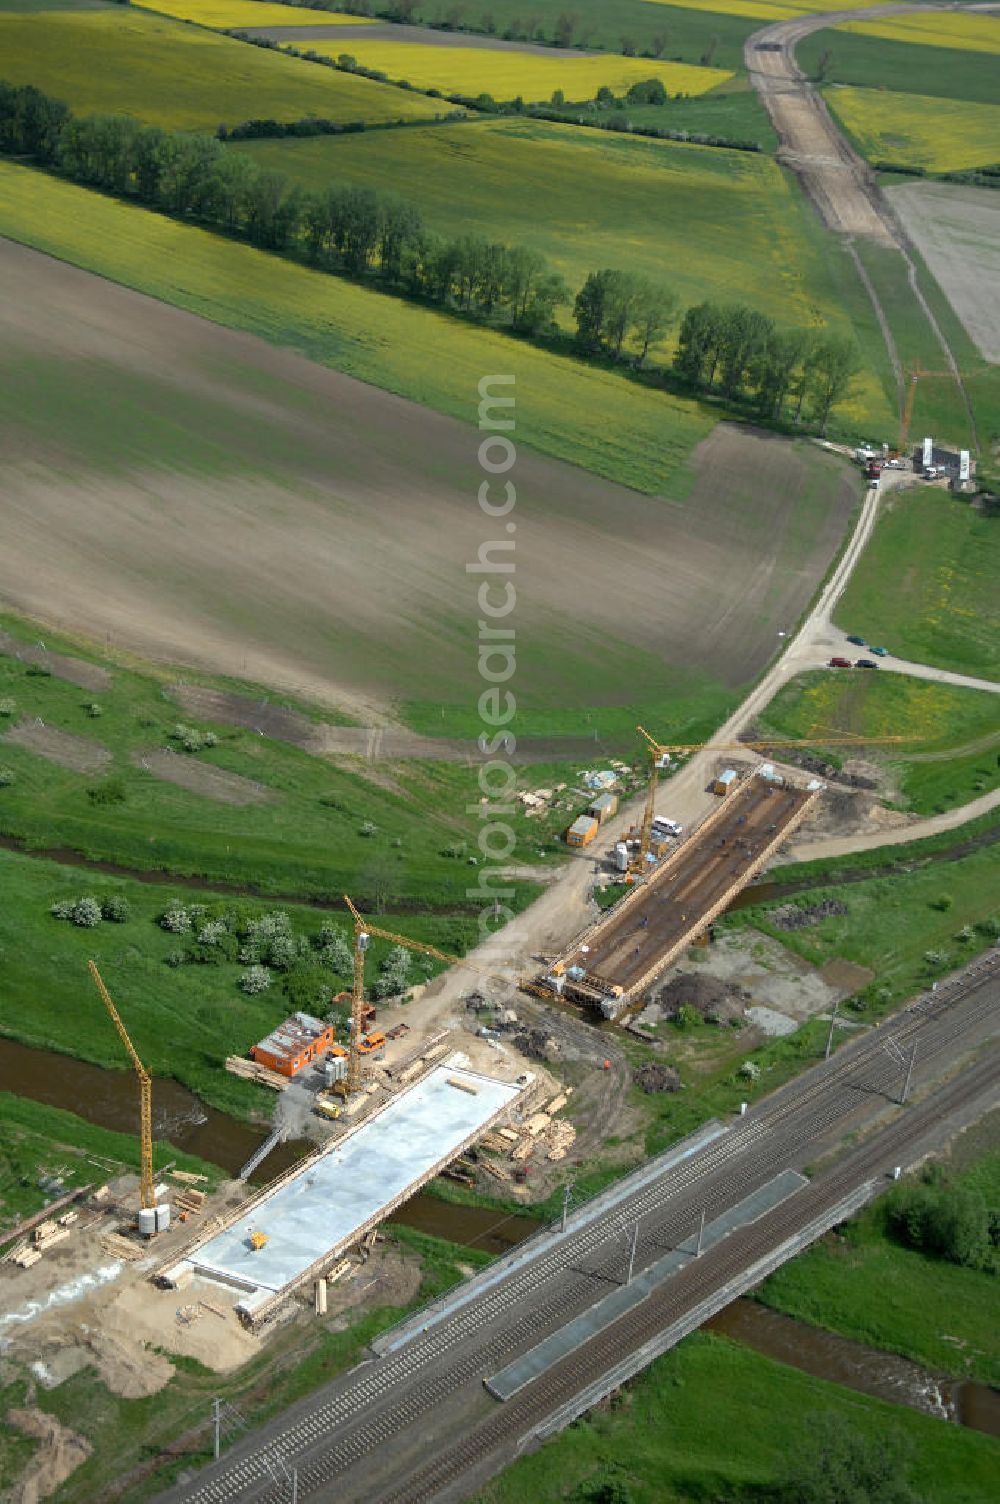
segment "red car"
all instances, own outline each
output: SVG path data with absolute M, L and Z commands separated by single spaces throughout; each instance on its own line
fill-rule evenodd
M 852 667 L 851 661 L 843 657 L 835 656 L 828 661 L 831 668 L 848 668 Z

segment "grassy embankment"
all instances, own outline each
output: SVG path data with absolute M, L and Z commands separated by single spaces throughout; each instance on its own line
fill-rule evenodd
M 135 1136 L 98 1127 L 71 1113 L 0 1091 L 0 1225 L 9 1226 L 41 1209 L 46 1199 L 38 1180 L 58 1174 L 62 1182 L 57 1194 L 80 1187 L 101 1184 L 118 1167 L 133 1172 L 137 1167 L 137 1148 Z M 217 1167 L 175 1149 L 167 1142 L 154 1143 L 154 1168 L 159 1173 L 168 1162 L 183 1170 L 206 1175 L 214 1182 L 221 1177 Z
M 459 1265 L 480 1267 L 489 1256 L 399 1227 L 386 1230 L 391 1244 L 399 1245 L 400 1257 L 419 1255 L 423 1280 L 417 1297 L 406 1307 L 386 1306 L 352 1317 L 341 1329 L 337 1319 L 286 1324 L 271 1340 L 265 1353 L 231 1374 L 218 1374 L 189 1359 L 175 1359 L 177 1373 L 161 1391 L 144 1399 L 129 1400 L 110 1394 L 91 1367 L 51 1390 L 40 1389 L 31 1381 L 32 1402 L 93 1443 L 93 1455 L 63 1485 L 58 1494 L 60 1504 L 89 1504 L 108 1495 L 131 1470 L 148 1464 L 150 1458 L 196 1427 L 204 1430 L 199 1443 L 155 1472 L 155 1484 L 148 1472 L 123 1494 L 114 1493 L 125 1504 L 139 1504 L 164 1488 L 182 1467 L 197 1467 L 211 1459 L 211 1401 L 219 1397 L 236 1407 L 249 1426 L 259 1425 L 358 1361 L 367 1343 L 407 1313 L 463 1278 Z M 0 1481 L 11 1483 L 26 1461 L 32 1447 L 7 1428 L 0 1439 Z M 6 1377 L 0 1395 L 1 1411 L 24 1404 L 30 1379 Z
M 864 757 L 891 764 L 899 786 L 898 807 L 917 814 L 935 814 L 972 801 L 1000 783 L 1000 697 L 989 692 L 966 690 L 889 673 L 852 673 L 823 670 L 801 675 L 786 685 L 760 718 L 764 733 L 797 738 L 809 736 L 818 725 L 830 733 L 876 737 L 900 736 L 902 744 L 857 749 Z M 850 747 L 827 746 L 817 735 L 815 749 L 843 764 L 853 754 Z
M 901 1245 L 888 1231 L 886 1202 L 882 1200 L 776 1272 L 758 1292 L 758 1299 L 777 1310 L 882 1349 L 899 1353 L 939 1373 L 975 1378 L 992 1385 L 1000 1383 L 1000 1284 L 994 1272 L 961 1266 Z M 1000 1202 L 1000 1151 L 993 1149 L 953 1177 L 955 1184 L 978 1194 L 992 1207 Z
M 995 585 L 1000 568 L 1000 519 L 984 515 L 965 499 L 928 487 L 893 494 L 836 608 L 836 621 L 846 630 L 864 635 L 869 642 L 884 644 L 900 657 L 971 676 L 1000 680 L 1000 602 Z
M 220 123 L 232 126 L 261 116 L 289 122 L 311 115 L 343 123 L 362 120 L 372 125 L 435 117 L 448 113 L 449 105 L 335 70 L 311 66 L 273 51 L 259 49 L 202 28 L 136 10 L 106 10 L 25 15 L 0 14 L 0 79 L 13 84 L 32 84 L 69 105 L 75 113 L 104 112 L 128 113 L 147 123 L 169 128 L 214 132 Z
M 480 1504 L 554 1504 L 557 1500 L 609 1498 L 596 1490 L 613 1478 L 629 1488 L 634 1504 L 686 1504 L 692 1500 L 750 1500 L 763 1498 L 786 1471 L 790 1456 L 808 1450 L 819 1413 L 832 1413 L 850 1432 L 876 1445 L 890 1431 L 906 1439 L 913 1451 L 907 1475 L 925 1504 L 989 1504 L 995 1493 L 997 1445 L 992 1439 L 828 1384 L 718 1338 L 698 1333 L 655 1362 L 608 1407 L 592 1413 L 513 1466 L 479 1495 Z
M 460 129 L 373 133 L 349 138 L 244 142 L 232 147 L 314 190 L 333 180 L 360 184 L 396 181 L 433 231 L 457 238 L 474 222 L 478 234 L 539 249 L 575 291 L 593 269 L 613 266 L 644 274 L 677 292 L 681 309 L 704 300 L 746 302 L 780 324 L 846 333 L 856 326 L 856 307 L 844 304 L 840 275 L 811 208 L 805 203 L 792 178 L 766 156 L 589 131 L 538 121 L 506 118 L 474 122 Z M 889 432 L 895 422 L 881 380 L 882 341 L 862 325 L 857 331 L 865 352 L 865 371 L 837 419 Z M 672 348 L 676 327 L 653 358 Z M 559 316 L 565 328 L 573 327 L 569 306 Z

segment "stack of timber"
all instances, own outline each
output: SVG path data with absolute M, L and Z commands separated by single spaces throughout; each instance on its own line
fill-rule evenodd
M 282 1092 L 289 1086 L 289 1079 L 266 1067 L 243 1057 L 230 1056 L 226 1058 L 225 1067 L 229 1072 L 243 1079 L 252 1081 Z
M 128 1261 L 137 1261 L 145 1257 L 145 1249 L 141 1246 L 115 1232 L 109 1232 L 101 1238 L 102 1245 L 107 1252 L 117 1258 L 122 1258 Z

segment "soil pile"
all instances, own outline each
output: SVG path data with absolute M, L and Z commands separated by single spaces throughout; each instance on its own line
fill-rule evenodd
M 648 1062 L 635 1071 L 633 1078 L 642 1091 L 648 1094 L 677 1091 L 681 1085 L 679 1074 L 673 1067 L 658 1063 Z
M 793 931 L 815 926 L 826 918 L 844 915 L 849 912 L 848 907 L 844 902 L 837 900 L 825 900 L 813 905 L 801 906 L 794 904 L 786 904 L 769 912 L 768 919 L 771 924 L 783 931 Z
M 683 1006 L 694 1008 L 706 1021 L 724 1025 L 743 1018 L 750 995 L 747 990 L 735 984 L 710 975 L 699 973 L 683 973 L 670 980 L 660 992 L 657 1001 L 665 1018 L 675 1016 Z

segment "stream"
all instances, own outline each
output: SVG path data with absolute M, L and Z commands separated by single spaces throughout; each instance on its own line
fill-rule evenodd
M 69 1111 L 97 1126 L 136 1135 L 138 1112 L 137 1090 L 132 1072 L 111 1070 L 55 1052 L 25 1046 L 0 1037 L 0 1090 Z M 153 1094 L 153 1137 L 217 1165 L 234 1177 L 269 1134 L 269 1127 L 251 1125 L 210 1107 L 172 1078 L 157 1078 Z M 538 1229 L 538 1220 L 528 1215 L 512 1215 L 496 1209 L 453 1204 L 420 1191 L 388 1220 L 494 1255 L 505 1252 Z M 296 1139 L 279 1143 L 251 1178 L 252 1183 L 265 1185 L 316 1147 L 311 1141 Z
M 974 1380 L 957 1380 L 936 1376 L 907 1359 L 800 1321 L 743 1297 L 710 1319 L 703 1328 L 812 1376 L 994 1436 L 1000 1436 L 1000 1392 Z

